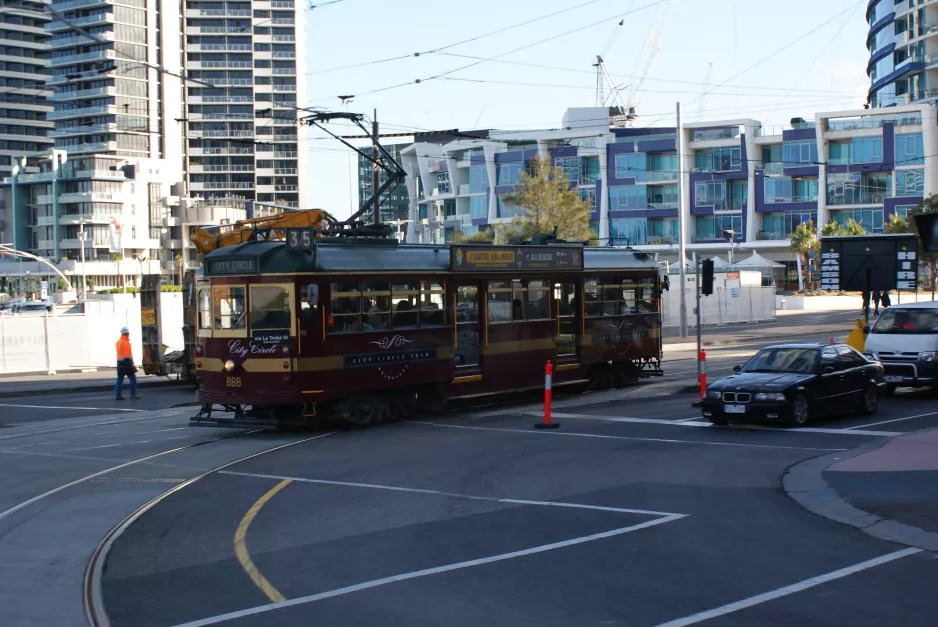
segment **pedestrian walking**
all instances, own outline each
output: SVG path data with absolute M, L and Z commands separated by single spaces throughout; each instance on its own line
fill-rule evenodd
M 881 294 L 881 302 L 883 309 L 888 308 L 891 304 L 891 299 L 887 290 Z
M 137 383 L 136 376 L 136 367 L 134 366 L 131 346 L 129 338 L 129 331 L 126 327 L 121 329 L 121 336 L 116 344 L 117 366 L 117 378 L 115 388 L 115 396 L 116 400 L 123 400 L 122 387 L 125 376 L 130 380 L 130 395 L 132 399 L 139 398 L 136 388 Z
M 868 319 L 869 315 L 869 311 L 871 296 L 870 292 L 867 290 L 862 291 L 862 312 L 861 312 L 865 319 Z
M 879 310 L 881 299 L 881 294 L 879 290 L 875 290 L 872 294 L 872 300 L 874 307 L 874 315 L 877 316 L 879 315 Z

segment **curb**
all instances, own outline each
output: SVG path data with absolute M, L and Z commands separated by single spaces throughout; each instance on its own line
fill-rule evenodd
M 743 345 L 758 342 L 765 340 L 776 340 L 807 335 L 811 336 L 828 335 L 828 332 L 820 333 L 791 332 L 791 333 L 753 336 L 745 338 L 735 338 L 731 340 L 707 340 L 702 342 L 702 347 Z M 696 341 L 692 342 L 688 341 L 669 343 L 663 340 L 661 348 L 676 351 L 696 350 Z M 832 335 L 842 334 L 841 330 Z M 678 338 L 683 340 L 686 338 Z
M 851 505 L 827 483 L 822 474 L 832 464 L 878 449 L 895 438 L 887 438 L 882 441 L 861 446 L 851 450 L 827 454 L 792 465 L 783 477 L 783 487 L 786 493 L 808 511 L 834 521 L 852 526 L 876 538 L 930 551 L 938 551 L 938 533 L 930 532 L 861 510 Z M 903 437 L 911 434 L 893 437 Z
M 54 389 L 46 389 L 36 388 L 28 390 L 12 391 L 6 391 L 0 392 L 0 399 L 16 398 L 20 398 L 33 395 L 43 395 L 41 396 L 87 393 L 114 390 L 114 383 L 108 384 L 99 384 L 83 386 L 52 388 Z M 171 387 L 180 387 L 188 385 L 195 387 L 194 385 L 185 381 L 179 381 L 172 380 L 168 381 L 154 381 L 150 382 L 138 381 L 138 388 Z M 2 386 L 2 381 L 0 381 L 0 386 Z

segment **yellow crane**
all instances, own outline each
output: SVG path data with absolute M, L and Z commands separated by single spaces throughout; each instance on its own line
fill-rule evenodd
M 194 229 L 191 237 L 193 244 L 202 256 L 217 249 L 244 243 L 261 234 L 264 239 L 279 240 L 286 238 L 286 228 L 314 228 L 320 232 L 326 230 L 328 226 L 335 223 L 334 218 L 324 210 L 318 209 L 299 210 L 264 217 L 241 220 L 231 224 Z M 318 232 L 319 237 L 324 236 Z

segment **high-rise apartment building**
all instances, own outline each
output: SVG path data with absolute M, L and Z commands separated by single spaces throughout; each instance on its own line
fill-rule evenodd
M 185 112 L 189 194 L 205 198 L 236 198 L 296 207 L 300 206 L 300 174 L 304 157 L 298 143 L 297 108 L 303 84 L 302 55 L 297 53 L 303 32 L 302 11 L 297 11 L 293 0 L 230 0 L 226 2 L 187 0 L 184 4 L 185 41 L 184 46 L 185 64 L 190 81 L 185 86 Z
M 866 19 L 869 26 L 867 44 L 870 54 L 867 71 L 871 81 L 868 97 L 868 106 L 875 108 L 938 100 L 938 3 L 927 0 L 870 0 L 867 7 Z
M 381 220 L 390 223 L 408 219 L 410 202 L 405 182 L 402 182 L 382 195 L 379 203 Z M 371 160 L 362 155 L 358 155 L 358 174 L 359 204 L 360 208 L 372 196 L 374 179 L 373 174 L 373 164 Z M 384 147 L 399 165 L 402 165 L 401 150 L 408 144 L 395 144 Z M 379 185 L 384 184 L 389 176 L 382 168 L 379 173 Z M 373 218 L 373 211 L 369 210 L 362 217 L 362 221 L 371 222 Z M 373 149 L 369 147 L 360 149 L 367 155 L 373 155 Z M 406 225 L 402 225 L 402 230 L 406 232 Z
M 51 146 L 52 140 L 47 137 L 47 132 L 53 125 L 46 117 L 52 108 L 46 97 L 49 93 L 45 84 L 48 59 L 48 35 L 44 27 L 49 20 L 43 11 L 44 2 L 37 0 L 4 0 L 0 5 L 0 178 L 11 175 L 13 156 L 44 150 Z

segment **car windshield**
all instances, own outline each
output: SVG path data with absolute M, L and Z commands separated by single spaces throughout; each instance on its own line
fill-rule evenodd
M 786 372 L 807 374 L 816 372 L 819 361 L 819 350 L 807 348 L 768 348 L 759 352 L 744 365 L 740 372 Z
M 938 333 L 938 309 L 927 308 L 917 309 L 897 308 L 885 310 L 877 321 L 871 332 L 879 334 L 927 334 Z

